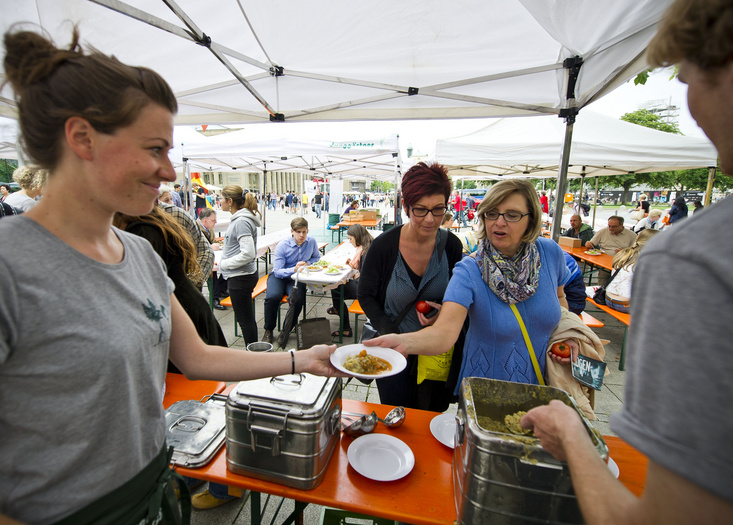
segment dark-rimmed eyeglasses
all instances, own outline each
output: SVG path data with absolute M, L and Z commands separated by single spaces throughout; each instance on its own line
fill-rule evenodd
M 531 214 L 530 212 L 522 213 L 514 211 L 509 211 L 504 213 L 500 213 L 496 211 L 490 211 L 484 214 L 484 220 L 494 221 L 498 220 L 499 216 L 503 217 L 505 221 L 510 222 L 518 222 L 524 217 Z
M 425 217 L 428 213 L 432 213 L 432 215 L 436 217 L 440 217 L 444 215 L 447 211 L 447 207 L 443 206 L 441 206 L 431 209 L 420 207 L 411 207 L 412 213 L 417 217 Z

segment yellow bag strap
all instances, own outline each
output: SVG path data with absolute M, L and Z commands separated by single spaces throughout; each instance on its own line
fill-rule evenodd
M 540 385 L 545 385 L 544 379 L 540 369 L 540 367 L 523 320 L 515 304 L 509 304 L 517 320 L 524 338 L 534 369 Z

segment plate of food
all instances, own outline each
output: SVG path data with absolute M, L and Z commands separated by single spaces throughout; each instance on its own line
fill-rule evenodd
M 330 356 L 331 363 L 339 370 L 357 378 L 370 379 L 394 376 L 406 368 L 406 360 L 404 356 L 393 349 L 381 347 L 366 347 L 360 344 L 353 344 L 340 347 Z
M 450 448 L 454 448 L 454 440 L 456 425 L 456 418 L 455 414 L 449 413 L 443 413 L 433 418 L 430 423 L 430 429 L 433 436 L 442 444 Z
M 584 252 L 585 254 L 595 256 L 602 255 L 603 253 L 601 250 L 597 249 L 589 249 Z
M 325 272 L 327 274 L 337 274 L 341 273 L 342 270 L 338 267 L 336 267 L 330 266 L 332 267 L 328 267 Z
M 359 437 L 352 442 L 347 451 L 347 458 L 350 465 L 360 474 L 370 479 L 378 481 L 391 481 L 400 479 L 410 473 L 415 464 L 415 457 L 409 446 L 401 440 L 393 436 L 381 433 L 376 434 L 367 434 Z
M 330 264 L 326 261 L 324 260 L 320 260 L 313 264 L 316 266 L 327 266 Z
M 315 265 L 311 265 L 306 267 L 308 271 L 313 272 L 318 272 L 323 271 L 324 267 L 322 266 Z

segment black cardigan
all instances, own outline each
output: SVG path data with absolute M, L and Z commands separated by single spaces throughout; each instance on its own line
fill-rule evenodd
M 368 250 L 360 271 L 359 283 L 357 297 L 362 308 L 372 325 L 380 334 L 399 333 L 398 328 L 384 310 L 387 287 L 399 254 L 399 242 L 402 225 L 387 231 L 375 238 Z M 452 268 L 462 259 L 462 245 L 458 237 L 446 230 L 441 229 L 441 235 L 449 235 L 445 249 L 449 266 L 449 276 L 452 276 Z

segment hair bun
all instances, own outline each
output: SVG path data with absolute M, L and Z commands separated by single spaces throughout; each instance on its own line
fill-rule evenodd
M 80 56 L 82 51 L 78 43 L 78 32 L 75 27 L 71 44 L 68 50 L 60 50 L 48 39 L 41 35 L 31 31 L 7 32 L 4 38 L 6 53 L 4 60 L 4 67 L 8 79 L 17 93 L 25 87 L 46 77 L 53 73 L 58 66 L 66 60 Z

